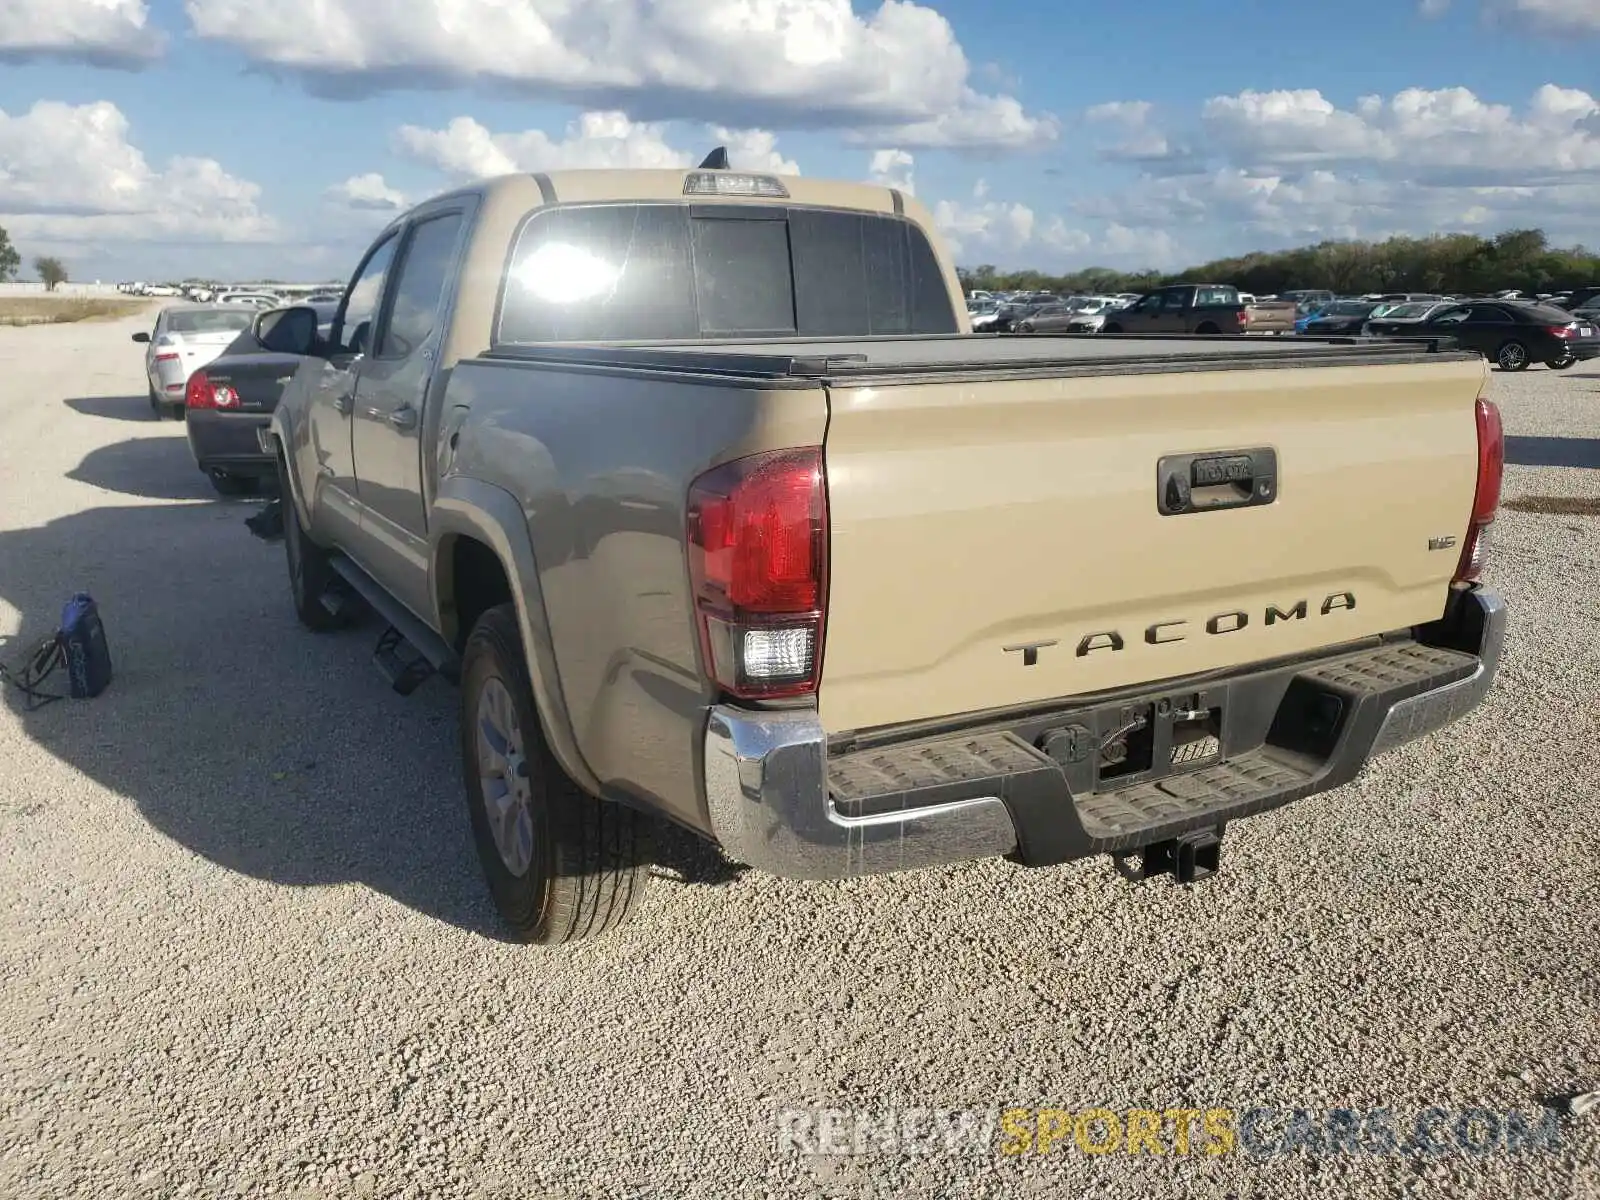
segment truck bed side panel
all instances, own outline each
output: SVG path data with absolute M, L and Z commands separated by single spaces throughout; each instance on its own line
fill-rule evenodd
M 559 673 L 559 690 L 584 762 L 608 792 L 649 801 L 690 825 L 705 828 L 696 774 L 706 706 L 712 697 L 701 675 L 687 572 L 684 511 L 689 484 L 698 474 L 723 460 L 762 450 L 823 442 L 826 393 L 817 385 L 767 389 L 662 375 L 469 359 L 457 366 L 446 402 L 472 407 L 452 468 L 517 495 L 527 521 Z
M 823 726 L 834 733 L 1052 700 L 1309 651 L 1439 618 L 1460 549 L 1429 541 L 1464 536 L 1477 475 L 1474 401 L 1484 377 L 1481 361 L 1452 357 L 1431 362 L 973 382 L 919 382 L 833 388 L 826 455 L 832 530 L 830 596 L 820 703 Z M 1158 510 L 1157 462 L 1165 455 L 1271 447 L 1278 456 L 1277 499 L 1257 506 L 1162 517 Z

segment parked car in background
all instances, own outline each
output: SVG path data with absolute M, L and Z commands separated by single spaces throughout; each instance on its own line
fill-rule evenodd
M 1554 305 L 1575 312 L 1580 309 L 1592 307 L 1596 302 L 1600 302 L 1600 285 L 1589 285 L 1575 290 L 1561 298 Z
M 1017 323 L 1016 328 L 1017 332 L 1026 334 L 1041 333 L 1059 333 L 1065 331 L 1066 324 L 1074 311 L 1066 301 L 1042 304 Z
M 1506 371 L 1522 371 L 1534 362 L 1542 362 L 1554 370 L 1566 369 L 1578 362 L 1600 357 L 1600 325 L 1577 318 L 1573 312 L 1533 302 L 1494 300 L 1451 305 L 1415 326 L 1407 335 L 1454 337 L 1462 347 L 1477 351 Z
M 993 332 L 1000 313 L 1001 305 L 994 300 L 988 298 L 969 301 L 967 308 L 972 332 Z
M 986 332 L 1014 333 L 1022 322 L 1046 305 L 1047 301 L 1019 300 L 1012 300 L 1000 305 L 991 324 L 987 327 Z
M 1224 285 L 1203 284 L 1166 287 L 1150 293 L 1131 306 L 1108 316 L 1103 328 L 1105 334 L 1184 333 L 1206 335 L 1240 335 L 1247 331 L 1250 316 L 1236 288 Z
M 1423 300 L 1396 304 L 1377 306 L 1362 328 L 1361 333 L 1376 336 L 1388 336 L 1405 333 L 1431 317 L 1456 305 L 1454 300 Z
M 1340 300 L 1325 306 L 1312 318 L 1299 327 L 1299 332 L 1309 336 L 1351 335 L 1360 333 L 1364 325 L 1378 307 L 1376 302 L 1364 300 Z
M 1302 315 L 1324 307 L 1339 298 L 1334 292 L 1327 290 L 1304 289 L 1280 292 L 1278 299 L 1293 303 Z
M 247 325 L 216 358 L 190 375 L 183 390 L 188 442 L 197 465 L 221 495 L 250 494 L 263 483 L 276 483 L 276 462 L 261 450 L 256 432 L 268 424 L 282 394 L 303 358 L 289 351 L 307 345 L 307 310 L 316 318 L 313 345 L 326 344 L 338 305 L 324 302 L 270 310 L 257 314 L 236 305 L 227 312 L 245 317 Z
M 1071 304 L 1071 310 L 1064 327 L 1066 333 L 1090 335 L 1101 333 L 1110 315 L 1124 307 L 1117 297 L 1089 297 L 1076 297 Z
M 184 388 L 191 373 L 215 359 L 249 326 L 254 312 L 237 306 L 220 306 L 212 304 L 186 304 L 163 308 L 158 314 L 152 331 L 132 334 L 133 342 L 146 345 L 145 362 L 150 408 L 159 415 L 182 416 Z
M 247 306 L 261 309 L 273 308 L 283 303 L 282 298 L 271 293 L 237 291 L 222 293 L 216 297 L 216 303 Z

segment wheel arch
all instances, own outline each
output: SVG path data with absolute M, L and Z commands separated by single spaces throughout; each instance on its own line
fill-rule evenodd
M 442 482 L 430 513 L 430 587 L 439 633 L 459 651 L 464 649 L 474 619 L 496 603 L 511 602 L 516 613 L 541 726 L 550 749 L 570 778 L 592 795 L 600 795 L 600 784 L 581 752 L 563 695 L 537 567 L 523 511 L 515 497 L 498 486 L 454 475 Z

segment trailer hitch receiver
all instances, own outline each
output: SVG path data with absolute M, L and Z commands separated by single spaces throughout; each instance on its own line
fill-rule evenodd
M 1130 866 L 1127 855 L 1117 856 L 1114 861 L 1118 871 L 1126 878 L 1136 881 L 1143 881 L 1156 876 L 1170 875 L 1177 884 L 1186 885 L 1209 878 L 1220 869 L 1221 827 L 1187 832 L 1170 839 L 1150 844 L 1138 849 L 1138 866 Z

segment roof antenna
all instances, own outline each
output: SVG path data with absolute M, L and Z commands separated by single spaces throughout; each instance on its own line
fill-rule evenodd
M 729 159 L 726 147 L 716 147 L 699 165 L 699 170 L 728 170 L 730 166 Z

